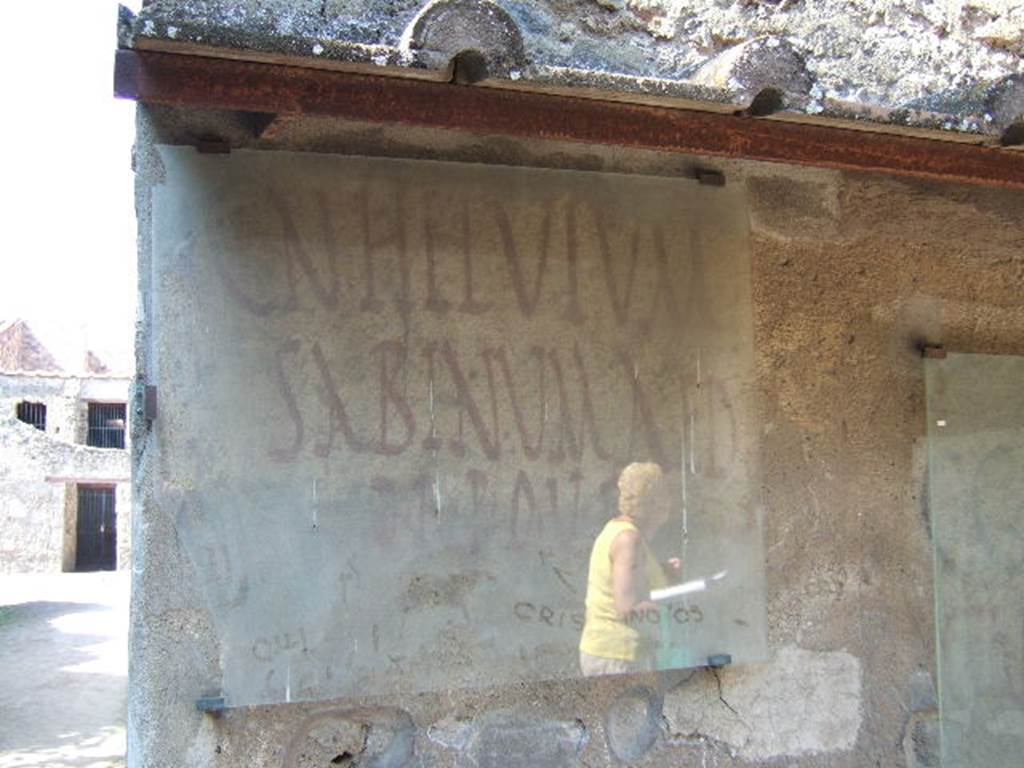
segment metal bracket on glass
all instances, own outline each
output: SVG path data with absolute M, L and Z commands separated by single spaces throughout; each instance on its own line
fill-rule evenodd
M 146 385 L 143 394 L 143 401 L 145 418 L 150 421 L 154 421 L 157 417 L 157 387 L 153 385 Z
M 134 386 L 133 399 L 135 417 L 141 419 L 143 418 L 150 422 L 155 421 L 157 414 L 157 388 L 153 385 L 146 385 L 143 380 L 137 379 Z
M 699 184 L 709 186 L 724 187 L 726 184 L 726 178 L 724 173 L 716 170 L 698 168 L 694 173 Z
M 230 154 L 232 148 L 229 141 L 218 136 L 201 136 L 195 140 L 195 150 L 201 154 Z
M 724 667 L 732 663 L 732 656 L 729 654 L 716 654 L 708 657 L 707 662 L 707 666 L 710 668 L 715 669 Z
M 220 695 L 201 697 L 196 700 L 196 707 L 199 711 L 213 715 L 219 715 L 227 708 L 225 696 Z

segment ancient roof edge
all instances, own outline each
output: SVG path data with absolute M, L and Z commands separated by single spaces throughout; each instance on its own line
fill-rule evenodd
M 23 370 L 8 370 L 0 368 L 0 377 L 6 377 L 30 379 L 45 379 L 91 381 L 118 381 L 131 382 L 134 377 L 130 374 L 106 373 L 101 374 L 79 373 L 60 371 Z
M 547 91 L 596 98 L 742 114 L 996 146 L 1024 146 L 1024 64 L 993 79 L 972 81 L 950 90 L 895 104 L 843 99 L 819 86 L 799 40 L 769 34 L 741 41 L 682 73 L 616 71 L 616 66 L 573 61 L 538 51 L 544 41 L 521 31 L 521 23 L 499 1 L 433 0 L 388 32 L 369 33 L 353 19 L 329 18 L 299 10 L 286 17 L 264 9 L 258 12 L 236 2 L 234 14 L 218 12 L 218 2 L 203 3 L 204 15 L 197 15 L 192 2 L 149 3 L 136 15 L 122 6 L 119 19 L 119 46 L 139 50 L 153 50 L 420 79 L 474 83 L 492 87 Z
M 8 322 L 0 323 L 0 365 L 8 361 L 17 361 L 17 365 L 24 365 L 27 361 L 34 366 L 31 370 L 47 373 L 63 373 L 64 369 L 46 345 L 41 341 L 28 323 L 23 318 L 16 318 Z

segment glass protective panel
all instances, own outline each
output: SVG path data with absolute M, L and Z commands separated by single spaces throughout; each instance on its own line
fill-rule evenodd
M 930 497 L 935 563 L 936 621 L 937 625 L 942 763 L 944 767 L 1018 765 L 1024 748 L 1024 577 L 1024 357 L 951 354 L 946 359 L 925 361 L 927 373 Z
M 761 517 L 759 506 L 746 205 L 742 190 L 678 179 L 273 152 L 204 156 L 187 149 L 161 147 L 166 179 L 154 189 L 150 375 L 159 388 L 160 412 L 145 460 L 153 463 L 154 503 L 175 511 L 177 531 L 220 636 L 224 693 L 230 705 L 454 688 L 580 676 L 580 636 L 587 626 L 598 661 L 588 673 L 699 665 L 720 654 L 740 664 L 766 655 Z M 619 473 L 638 461 L 626 480 L 631 516 L 619 531 L 605 528 L 620 510 Z

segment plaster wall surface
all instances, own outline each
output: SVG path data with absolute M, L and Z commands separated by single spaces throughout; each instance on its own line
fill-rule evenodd
M 94 448 L 84 445 L 87 429 L 87 402 L 126 402 L 128 395 L 128 379 L 109 378 L 83 379 L 77 377 L 28 374 L 0 374 L 0 495 L 0 571 L 17 572 L 73 570 L 77 506 L 76 482 L 116 483 L 118 567 L 129 565 L 131 505 L 129 455 L 127 450 Z M 16 405 L 23 401 L 46 404 L 46 432 L 17 420 Z
M 533 144 L 423 130 L 347 125 L 325 120 L 290 123 L 283 131 L 248 146 L 687 176 L 698 166 L 718 168 L 749 197 L 758 444 L 765 512 L 766 605 L 771 661 L 721 670 L 513 685 L 390 696 L 359 695 L 335 701 L 230 710 L 216 718 L 195 711 L 196 695 L 216 692 L 223 677 L 223 650 L 213 606 L 201 598 L 206 572 L 197 569 L 178 533 L 177 510 L 160 506 L 160 478 L 148 465 L 151 435 L 136 421 L 134 439 L 137 501 L 129 736 L 129 761 L 132 766 L 314 766 L 336 764 L 387 766 L 537 766 L 660 765 L 934 766 L 935 711 L 932 564 L 926 479 L 923 343 L 942 343 L 949 349 L 997 354 L 1024 354 L 1024 233 L 1022 193 L 903 181 L 860 175 L 557 144 Z M 152 191 L 164 175 L 154 143 L 183 143 L 209 130 L 246 144 L 244 123 L 224 114 L 143 108 L 140 113 L 138 204 L 142 228 L 140 267 L 143 319 L 152 317 L 149 248 Z M 140 373 L 148 374 L 152 351 L 145 340 L 139 350 Z

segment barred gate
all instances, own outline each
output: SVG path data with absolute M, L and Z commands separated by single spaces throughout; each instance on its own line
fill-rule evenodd
M 115 486 L 100 486 L 78 485 L 78 502 L 75 571 L 116 570 L 116 530 Z

